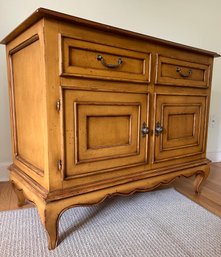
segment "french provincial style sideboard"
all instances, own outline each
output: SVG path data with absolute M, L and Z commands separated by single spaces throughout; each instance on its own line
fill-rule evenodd
M 41 8 L 40 8 L 0 42 L 6 44 L 7 54 L 11 117 L 13 156 L 13 163 L 10 167 L 10 177 L 21 206 L 27 198 L 36 204 L 41 220 L 48 234 L 49 249 L 56 248 L 58 237 L 58 220 L 62 213 L 69 208 L 76 206 L 95 204 L 115 195 L 128 195 L 138 191 L 148 191 L 162 184 L 166 184 L 181 176 L 187 177 L 195 175 L 194 187 L 197 194 L 201 184 L 209 175 L 209 161 L 206 157 L 207 130 L 213 60 L 219 54 L 127 31 Z

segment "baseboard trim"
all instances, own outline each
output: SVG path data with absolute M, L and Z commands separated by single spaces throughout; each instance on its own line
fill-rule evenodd
M 221 162 L 221 152 L 207 152 L 207 158 L 211 160 L 213 162 Z
M 8 167 L 11 163 L 9 162 L 0 162 L 0 181 L 9 181 L 9 174 Z

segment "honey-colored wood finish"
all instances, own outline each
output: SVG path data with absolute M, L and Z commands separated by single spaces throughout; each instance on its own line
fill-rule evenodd
M 14 132 L 15 140 L 15 147 L 16 157 L 21 162 L 31 165 L 34 170 L 39 174 L 44 174 L 44 143 L 43 139 L 44 133 L 44 125 L 41 116 L 43 112 L 43 100 L 42 96 L 43 86 L 43 79 L 41 75 L 43 71 L 41 64 L 41 56 L 39 56 L 40 46 L 39 39 L 36 37 L 34 42 L 30 41 L 30 44 L 26 44 L 20 45 L 18 49 L 14 49 L 10 53 L 11 70 L 13 75 L 12 79 L 13 83 L 14 106 L 15 110 L 14 124 L 15 128 Z M 26 132 L 24 134 L 24 127 Z
M 192 189 L 192 185 L 194 181 L 192 177 L 188 179 L 184 178 L 177 180 L 173 184 L 177 191 L 178 191 L 202 206 L 220 217 L 221 217 L 221 167 L 221 163 L 212 163 L 211 166 L 211 172 L 209 176 L 201 190 L 200 194 L 195 194 L 193 190 Z
M 205 155 L 212 68 L 215 53 L 161 40 L 114 28 L 43 9 L 40 9 L 1 42 L 7 44 L 7 52 L 13 150 L 13 163 L 10 167 L 10 178 L 13 184 L 21 206 L 26 198 L 36 205 L 43 224 L 48 234 L 49 249 L 55 249 L 58 239 L 58 220 L 65 210 L 73 206 L 96 204 L 113 195 L 128 195 L 138 191 L 147 191 L 170 182 L 179 176 L 189 177 L 196 174 L 194 185 L 195 192 L 199 194 L 200 186 L 209 174 L 209 162 Z
M 19 204 L 17 194 L 16 196 L 15 189 L 10 181 L 6 181 L 4 182 L 0 182 L 0 211 L 5 211 L 14 210 L 18 209 L 25 208 L 33 207 L 34 205 L 26 201 L 25 204 L 21 205 Z
M 184 60 L 177 59 L 163 56 L 157 56 L 157 67 L 156 80 L 156 84 L 180 86 L 185 86 L 190 87 L 192 86 L 205 88 L 209 86 L 210 66 L 211 65 L 207 65 L 193 62 L 188 62 Z
M 61 36 L 62 51 L 61 64 L 61 75 L 65 76 L 78 76 L 82 77 L 85 76 L 93 78 L 94 77 L 100 79 L 105 78 L 110 80 L 112 76 L 116 81 L 116 79 L 139 82 L 139 80 L 149 82 L 150 70 L 150 54 L 131 50 L 107 46 L 103 44 L 97 44 L 90 42 L 67 37 Z M 96 58 L 100 55 L 103 59 L 106 65 L 116 65 L 119 67 L 117 69 L 109 68 L 103 65 L 101 61 Z M 122 63 L 118 64 L 119 58 L 116 56 L 120 56 Z
M 180 158 L 192 155 L 196 155 L 205 151 L 205 120 L 206 106 L 207 96 L 202 96 L 174 95 L 166 95 L 156 94 L 156 122 L 159 122 L 164 129 L 163 133 L 155 138 L 155 155 L 154 162 L 164 161 L 169 159 Z
M 147 162 L 147 141 L 148 137 L 140 137 L 140 129 L 142 121 L 148 123 L 148 96 L 144 94 L 113 93 L 67 90 L 64 90 L 64 96 L 63 103 L 64 107 L 65 147 L 65 153 L 66 159 L 64 172 L 66 177 L 93 172 L 94 175 L 97 171 L 105 171 L 111 168 L 118 168 L 124 166 L 128 166 L 136 164 L 143 164 Z
M 213 213 L 221 217 L 221 163 L 212 163 L 210 169 L 210 174 L 204 184 L 199 195 L 194 193 L 193 186 L 194 177 L 186 178 L 181 178 L 177 179 L 173 182 L 166 186 L 162 186 L 157 188 L 156 190 L 161 190 L 170 187 L 174 187 L 178 191 L 189 198 L 207 209 Z M 11 182 L 0 182 L 0 211 L 4 211 L 13 210 L 24 208 L 34 207 L 35 206 L 27 201 L 25 205 L 21 206 L 18 205 L 18 201 Z

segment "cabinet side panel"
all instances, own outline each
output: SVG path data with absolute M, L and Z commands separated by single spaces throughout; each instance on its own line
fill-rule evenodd
M 43 89 L 44 83 L 42 66 L 40 54 L 40 43 L 38 37 L 33 37 L 28 43 L 16 48 L 10 52 L 10 56 L 12 75 L 12 85 L 14 105 L 14 136 L 15 158 L 39 174 L 43 174 L 44 170 L 44 136 L 43 112 L 44 114 L 43 105 Z

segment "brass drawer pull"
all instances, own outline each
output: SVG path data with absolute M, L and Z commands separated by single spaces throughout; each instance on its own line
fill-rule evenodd
M 97 60 L 100 61 L 101 61 L 101 62 L 105 67 L 110 68 L 116 68 L 120 66 L 123 62 L 123 61 L 119 56 L 118 61 L 118 63 L 116 64 L 107 64 L 104 59 L 101 55 L 97 55 Z
M 141 131 L 142 133 L 143 138 L 145 136 L 149 133 L 149 128 L 148 128 L 146 123 L 144 122 L 143 122 Z
M 176 73 L 177 71 L 179 73 L 181 77 L 186 78 L 187 78 L 192 74 L 192 70 L 190 68 L 187 74 L 182 73 L 182 69 L 178 67 L 176 69 Z
M 160 122 L 157 122 L 156 124 L 155 131 L 155 135 L 158 136 L 162 133 L 164 129 L 163 128 L 160 124 Z

